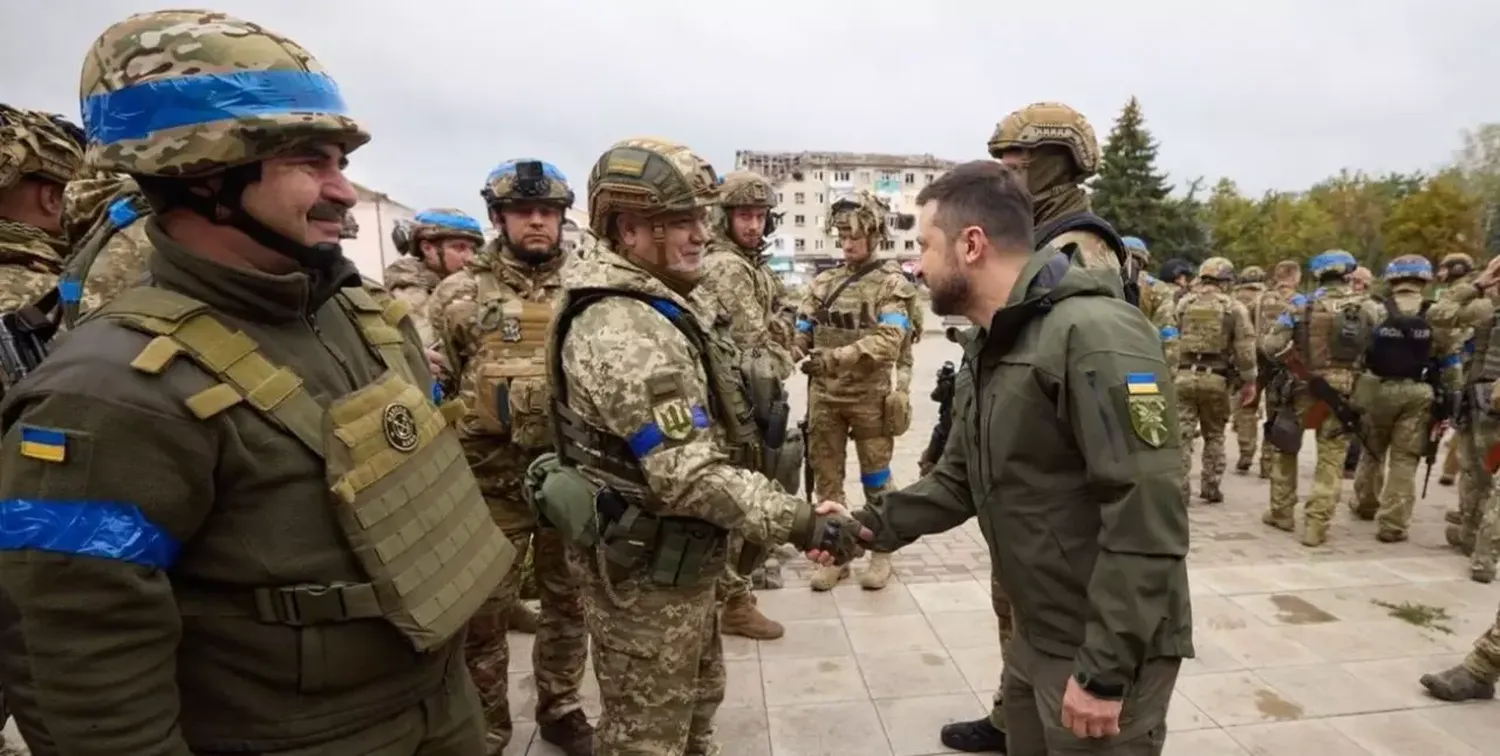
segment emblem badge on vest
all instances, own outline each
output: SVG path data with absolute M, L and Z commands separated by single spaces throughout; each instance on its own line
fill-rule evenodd
M 521 324 L 519 318 L 507 317 L 502 321 L 501 328 L 501 337 L 504 342 L 517 342 L 521 341 L 522 333 Z
M 405 453 L 417 449 L 419 436 L 416 418 L 409 408 L 399 403 L 392 403 L 385 408 L 383 414 L 383 431 L 387 441 L 396 450 Z

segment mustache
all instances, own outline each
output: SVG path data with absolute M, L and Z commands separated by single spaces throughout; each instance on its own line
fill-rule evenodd
M 350 208 L 337 203 L 329 202 L 318 202 L 307 213 L 308 218 L 314 220 L 336 222 L 342 222 L 345 214 Z

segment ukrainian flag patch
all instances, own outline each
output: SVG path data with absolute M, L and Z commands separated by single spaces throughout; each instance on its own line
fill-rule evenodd
M 66 460 L 67 440 L 65 432 L 59 430 L 22 426 L 20 452 L 23 457 L 54 463 L 62 463 Z
M 1159 386 L 1155 374 L 1150 372 L 1136 372 L 1126 374 L 1127 391 L 1131 395 L 1155 395 L 1160 393 Z

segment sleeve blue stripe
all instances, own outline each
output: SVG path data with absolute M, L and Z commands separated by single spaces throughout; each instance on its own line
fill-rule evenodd
M 1295 322 L 1289 314 L 1283 313 L 1276 320 L 1277 325 L 1289 328 L 1295 327 Z
M 651 421 L 630 436 L 627 442 L 633 454 L 639 459 L 654 451 L 668 439 L 656 422 Z M 692 408 L 693 427 L 700 429 L 708 428 L 710 424 L 710 419 L 705 408 L 700 405 Z
M 911 326 L 909 318 L 905 314 L 897 313 L 887 313 L 879 316 L 878 321 L 880 324 L 891 325 L 901 328 L 904 330 L 909 330 Z
M 159 569 L 171 569 L 181 547 L 172 536 L 148 520 L 136 506 L 127 503 L 98 501 L 62 501 L 27 499 L 0 500 L 0 552 L 32 550 L 121 561 Z
M 68 278 L 63 278 L 59 280 L 58 286 L 60 297 L 62 301 L 70 304 L 80 302 L 83 288 L 82 282 L 76 279 Z
M 1454 354 L 1455 355 L 1450 355 L 1442 359 L 1441 366 L 1445 368 L 1460 367 L 1462 363 L 1462 359 L 1460 355 Z
M 799 317 L 796 322 L 796 328 L 798 332 L 805 333 L 810 333 L 813 329 L 813 323 L 808 319 L 804 317 Z
M 130 197 L 121 197 L 112 202 L 108 208 L 108 216 L 112 224 L 118 229 L 123 229 L 139 218 L 140 214 Z
M 326 74 L 282 69 L 193 75 L 159 79 L 129 86 L 117 91 L 92 95 L 83 101 L 81 108 L 89 140 L 104 146 L 125 140 L 143 139 L 155 132 L 184 126 L 206 124 L 236 118 L 304 113 L 346 114 L 346 106 L 333 79 Z
M 1294 295 L 1290 300 L 1290 302 L 1293 306 L 1300 307 L 1305 307 L 1309 299 L 1304 295 L 1299 293 Z
M 891 471 L 887 468 L 867 473 L 861 474 L 860 479 L 863 486 L 867 488 L 878 488 L 883 487 L 888 484 L 891 478 Z
M 1167 326 L 1160 329 L 1160 335 L 1163 341 L 1169 341 L 1178 337 L 1180 333 L 1178 329 L 1172 326 Z
M 681 308 L 673 302 L 667 299 L 661 298 L 656 298 L 651 300 L 652 306 L 670 320 L 676 321 L 683 316 Z
M 482 235 L 482 228 L 476 219 L 469 217 L 436 212 L 422 212 L 415 215 L 415 221 L 419 223 L 436 225 Z

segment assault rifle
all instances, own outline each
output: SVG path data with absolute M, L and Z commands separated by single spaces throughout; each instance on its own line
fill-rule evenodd
M 1425 499 L 1430 482 L 1431 473 L 1436 461 L 1442 437 L 1450 423 L 1458 412 L 1457 399 L 1442 386 L 1441 367 L 1435 358 L 1428 365 L 1425 372 L 1425 381 L 1432 389 L 1434 398 L 1431 406 L 1429 422 L 1422 456 L 1425 462 L 1425 468 L 1421 498 Z
M 54 288 L 36 302 L 13 311 L 0 314 L 0 397 L 37 367 L 50 351 L 52 341 L 61 323 L 60 292 Z
M 1348 404 L 1343 395 L 1321 376 L 1313 373 L 1307 368 L 1296 347 L 1287 351 L 1283 363 L 1290 373 L 1308 386 L 1309 393 L 1315 401 L 1304 416 L 1303 429 L 1318 429 L 1331 413 L 1339 422 L 1344 431 L 1350 434 L 1369 450 L 1369 446 L 1360 430 L 1360 413 Z
M 929 443 L 920 458 L 919 465 L 925 470 L 936 464 L 942 454 L 951 431 L 954 394 L 955 394 L 956 368 L 951 361 L 945 361 L 937 373 L 936 385 L 930 396 L 931 400 L 939 404 L 939 413 L 937 422 L 932 431 Z

